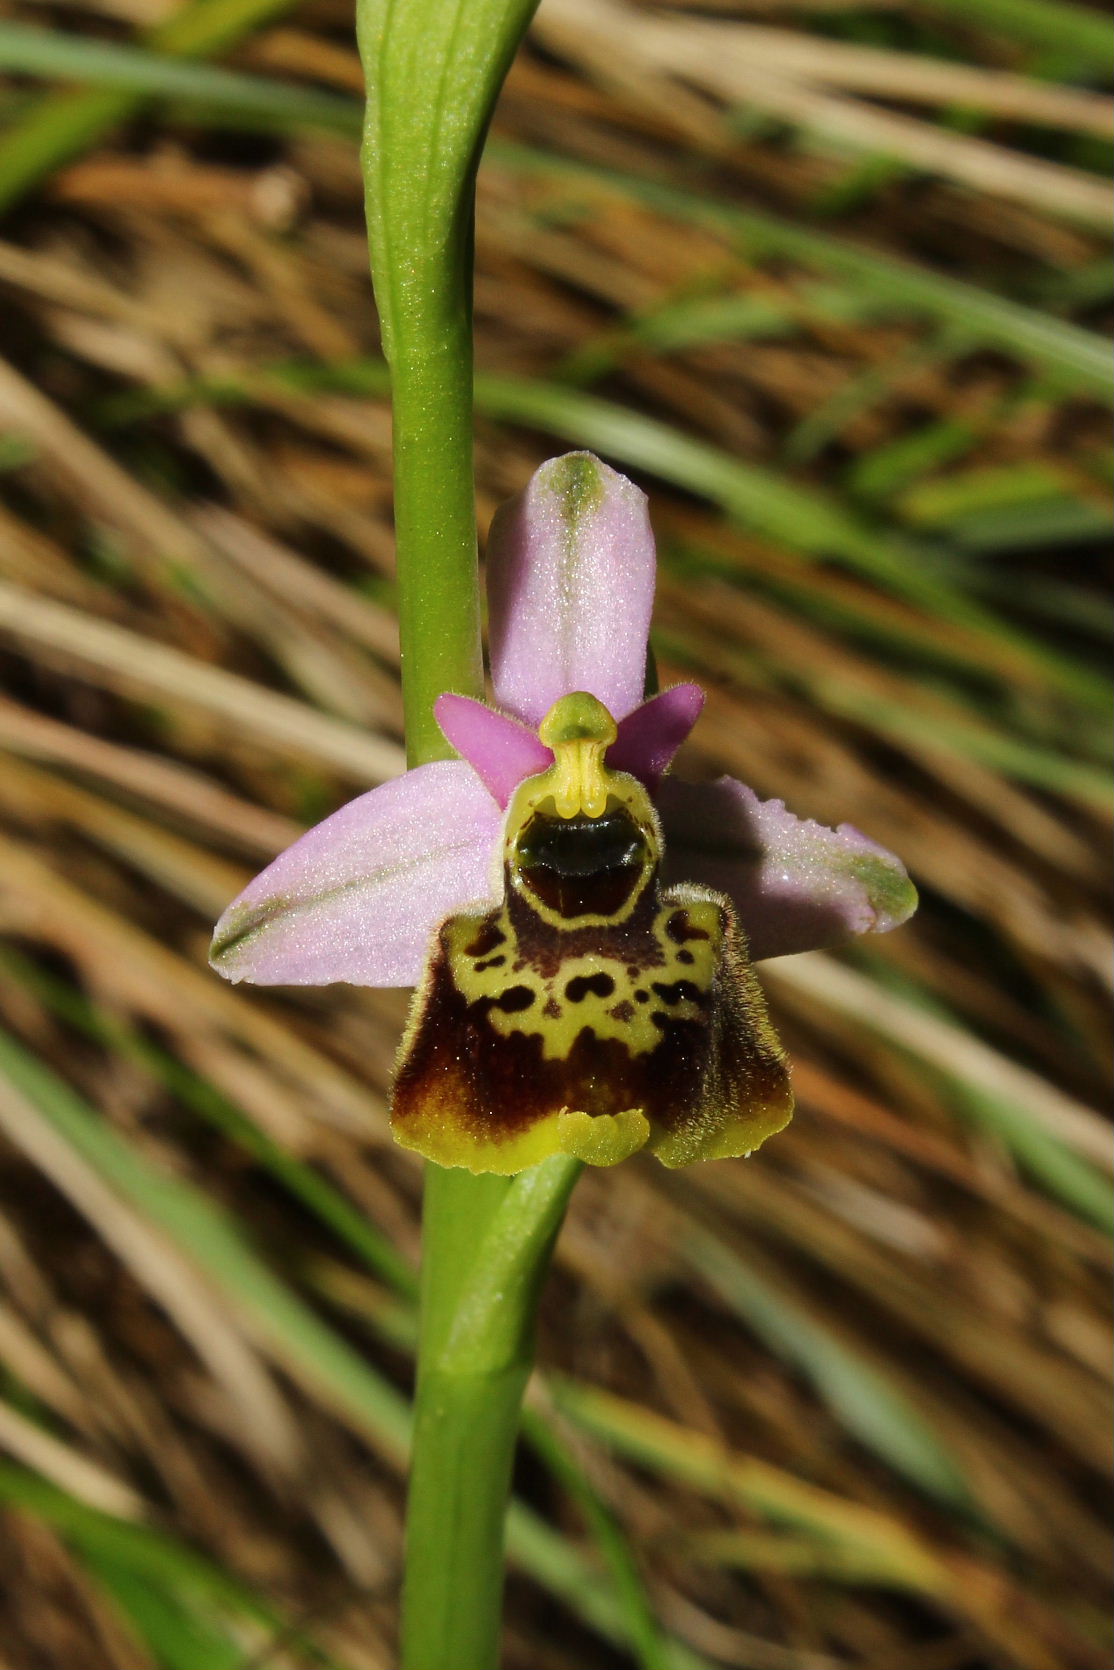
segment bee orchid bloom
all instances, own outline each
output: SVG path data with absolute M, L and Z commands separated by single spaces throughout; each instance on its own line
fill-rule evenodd
M 462 758 L 420 766 L 354 800 L 305 834 L 254 880 L 220 918 L 211 963 L 226 978 L 266 984 L 418 985 L 395 1080 L 391 1117 L 397 1140 L 444 1165 L 510 1174 L 559 1151 L 608 1165 L 645 1146 L 667 1165 L 748 1153 L 791 1117 L 788 1075 L 751 963 L 898 926 L 915 908 L 916 896 L 900 860 L 846 824 L 834 830 L 801 819 L 730 778 L 693 785 L 665 775 L 704 703 L 699 687 L 685 683 L 642 701 L 656 560 L 645 495 L 589 453 L 550 460 L 494 519 L 486 558 L 493 707 L 447 692 L 436 705 L 441 729 Z

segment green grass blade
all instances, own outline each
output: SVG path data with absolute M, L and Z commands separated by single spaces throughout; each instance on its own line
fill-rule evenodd
M 847 481 L 851 493 L 868 498 L 883 500 L 926 475 L 967 454 L 978 442 L 978 432 L 969 422 L 955 418 L 946 418 L 919 427 L 911 433 L 886 442 L 860 455 L 852 466 Z
M 189 1109 L 224 1132 L 398 1293 L 413 1298 L 417 1291 L 417 1275 L 389 1240 L 327 1179 L 280 1146 L 209 1083 L 176 1058 L 108 1014 L 64 980 L 58 979 L 19 953 L 0 946 L 0 970 L 15 979 L 52 1012 L 119 1056 L 138 1063 Z
M 383 1451 L 401 1460 L 409 1440 L 410 1414 L 404 1399 L 270 1271 L 227 1214 L 192 1185 L 159 1171 L 140 1156 L 69 1087 L 7 1033 L 0 1030 L 0 1069 L 71 1145 L 119 1193 L 161 1228 L 251 1322 L 293 1374 Z M 625 1645 L 629 1639 L 629 1616 L 609 1579 L 594 1585 L 582 1556 L 519 1506 L 509 1515 L 509 1548 L 529 1573 L 561 1595 L 577 1613 L 611 1639 Z M 673 1670 L 705 1670 L 701 1659 L 673 1646 Z
M 142 104 L 143 93 L 96 88 L 89 90 L 45 95 L 0 142 L 0 213 L 51 172 L 92 146 L 101 136 Z M 147 34 L 145 44 L 154 51 L 172 56 L 203 58 L 220 52 L 290 7 L 290 0 L 188 0 L 179 12 Z
M 756 529 L 802 555 L 821 560 L 835 556 L 888 591 L 950 621 L 984 632 L 1000 646 L 1007 644 L 1054 686 L 1089 704 L 1106 704 L 1108 688 L 1085 668 L 1053 652 L 984 609 L 945 577 L 935 553 L 860 519 L 828 495 L 801 482 L 733 458 L 650 417 L 580 391 L 538 381 L 483 375 L 476 378 L 476 405 L 485 415 L 537 427 L 576 445 L 596 449 L 624 466 L 644 470 L 715 504 L 731 519 Z
M 612 1575 L 615 1595 L 625 1614 L 627 1637 L 641 1670 L 674 1670 L 676 1661 L 653 1613 L 637 1565 L 624 1532 L 566 1445 L 535 1411 L 525 1410 L 522 1428 L 530 1443 L 581 1510 Z
M 892 1043 L 918 1060 L 920 1070 L 930 1072 L 943 1088 L 942 1100 L 950 1102 L 959 1116 L 994 1133 L 1033 1180 L 1079 1216 L 1106 1234 L 1114 1237 L 1114 1195 L 1109 1178 L 1079 1149 L 1068 1144 L 1039 1112 L 1046 1103 L 1042 1082 L 1022 1068 L 1003 1062 L 995 1074 L 993 1058 L 977 1038 L 965 1036 L 945 1007 L 873 952 L 855 948 L 855 961 L 875 973 L 873 982 L 849 966 L 825 959 L 820 979 L 839 1008 L 854 1005 L 862 1024 L 889 1034 Z M 949 1032 L 965 1046 L 963 1059 L 953 1065 L 945 1045 Z M 792 975 L 793 983 L 806 989 L 818 971 L 802 969 L 799 962 Z M 1009 1094 L 1011 1077 L 1020 1093 Z M 910 1023 L 902 1026 L 902 1010 L 908 1014 Z M 1065 1110 L 1069 1119 L 1076 1110 L 1069 1104 Z M 1029 1086 L 1036 1087 L 1036 1103 Z
M 72 82 L 119 93 L 184 100 L 233 117 L 239 114 L 262 117 L 283 128 L 312 125 L 358 138 L 362 108 L 357 100 L 144 50 L 0 21 L 0 71 L 13 71 Z
M 756 527 L 805 559 L 826 560 L 838 555 L 851 570 L 948 622 L 982 633 L 998 655 L 1008 651 L 1024 671 L 1085 704 L 1106 709 L 1107 681 L 1011 626 L 960 590 L 951 580 L 948 561 L 938 553 L 872 525 L 828 495 L 791 478 L 739 460 L 660 421 L 577 389 L 542 381 L 480 374 L 475 379 L 476 408 L 488 417 L 532 426 L 573 445 L 597 450 L 627 468 L 643 470 L 719 507 L 730 519 Z M 98 408 L 97 418 L 107 427 L 119 426 L 161 411 L 182 410 L 199 403 L 230 404 L 248 402 L 271 381 L 284 389 L 308 393 L 328 387 L 380 398 L 388 392 L 387 369 L 380 361 L 366 360 L 335 366 L 290 362 L 273 363 L 243 375 L 199 380 L 115 397 Z
M 220 1288 L 284 1362 L 333 1407 L 338 1407 L 379 1447 L 401 1456 L 407 1442 L 408 1416 L 404 1399 L 272 1273 L 231 1219 L 195 1186 L 156 1169 L 140 1156 L 71 1089 L 6 1033 L 0 1033 L 0 1069 L 102 1178 L 163 1231 Z
M 909 747 L 913 751 L 954 753 L 1030 787 L 1055 794 L 1104 815 L 1110 804 L 1110 784 L 1108 767 L 1075 757 L 1063 748 L 1043 747 L 1006 729 L 991 727 L 955 711 L 879 702 L 865 689 L 854 690 L 848 681 L 821 676 L 810 682 L 814 697 L 823 707 Z M 1105 755 L 1109 739 L 1105 733 L 1089 736 L 1087 726 L 1081 723 L 1073 743 L 1089 753 Z
M 326 1670 L 342 1670 L 335 1660 L 301 1631 L 291 1631 L 283 1616 L 232 1575 L 154 1525 L 129 1522 L 88 1506 L 40 1476 L 12 1463 L 0 1460 L 0 1502 L 33 1515 L 54 1527 L 120 1604 L 139 1633 L 171 1664 L 190 1670 L 225 1664 L 242 1668 L 245 1654 L 237 1639 L 217 1628 L 221 1620 L 249 1620 L 272 1637 L 282 1635 Z M 151 1608 L 144 1604 L 144 1597 L 152 1598 Z M 232 1657 L 222 1657 L 231 1647 Z
M 928 1495 L 953 1506 L 967 1506 L 970 1500 L 959 1462 L 922 1416 L 885 1375 L 844 1344 L 790 1296 L 737 1257 L 714 1236 L 694 1226 L 685 1231 L 682 1247 L 693 1266 L 770 1350 L 806 1375 L 849 1433 Z
M 152 1648 L 158 1664 L 166 1670 L 195 1670 L 203 1664 L 206 1670 L 242 1670 L 244 1654 L 231 1634 L 179 1602 L 174 1595 L 152 1585 L 129 1566 L 98 1550 L 85 1554 L 85 1563 L 103 1590 L 111 1596 L 139 1636 Z
M 38 102 L 0 141 L 0 212 L 4 211 L 54 170 L 95 144 L 104 133 L 128 114 L 139 100 L 130 95 L 112 91 L 96 90 L 53 94 Z
M 586 386 L 612 371 L 634 352 L 668 353 L 709 343 L 753 340 L 782 334 L 795 328 L 796 318 L 792 308 L 767 296 L 744 294 L 695 295 L 678 301 L 672 298 L 655 308 L 630 315 L 618 325 L 591 338 L 554 369 L 556 380 L 575 386 Z
M 609 196 L 641 202 L 677 220 L 703 226 L 738 241 L 750 256 L 787 256 L 845 281 L 859 297 L 869 297 L 901 314 L 921 315 L 957 329 L 957 339 L 992 347 L 1043 369 L 1058 385 L 1114 403 L 1114 377 L 1107 344 L 1102 336 L 995 294 L 992 290 L 939 274 L 757 210 L 743 209 L 641 177 L 609 171 L 503 142 L 490 146 L 491 156 L 505 167 L 568 181 L 581 194 L 593 184 Z
M 559 1534 L 521 1503 L 512 1502 L 508 1518 L 508 1544 L 528 1571 L 552 1593 L 561 1597 L 572 1611 L 619 1648 L 631 1646 L 626 1609 L 605 1574 L 596 1570 Z M 666 1642 L 671 1670 L 713 1670 L 709 1661 L 684 1643 L 672 1638 Z
M 891 1516 L 795 1478 L 766 1463 L 734 1452 L 702 1433 L 681 1426 L 624 1399 L 583 1384 L 557 1379 L 549 1385 L 559 1409 L 575 1424 L 613 1446 L 616 1452 L 656 1473 L 729 1504 L 741 1504 L 773 1523 L 794 1527 L 853 1554 L 864 1572 L 914 1592 L 938 1593 L 952 1582 L 928 1546 Z
M 1079 484 L 1041 462 L 970 468 L 912 486 L 899 499 L 898 510 L 914 526 L 945 533 L 951 541 L 966 549 L 982 552 L 1013 551 L 1054 546 L 1072 541 L 1106 541 L 1112 518 L 1105 485 L 1096 481 Z
M 995 1135 L 1008 1149 L 1022 1170 L 1051 1196 L 1105 1234 L 1114 1237 L 1114 1192 L 1109 1181 L 1083 1158 L 1060 1143 L 1014 1102 L 962 1083 L 954 1087 L 959 1106 L 972 1123 Z
M 1022 41 L 1058 54 L 1068 54 L 1104 78 L 1108 77 L 1114 50 L 1114 30 L 1099 10 L 1077 5 L 1068 0 L 977 0 L 926 0 L 926 10 L 958 17 L 963 27 L 981 26 L 1012 41 Z

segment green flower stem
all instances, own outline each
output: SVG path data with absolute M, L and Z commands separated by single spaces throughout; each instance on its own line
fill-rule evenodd
M 522 1399 L 531 1366 L 537 1298 L 570 1191 L 582 1166 L 576 1161 L 557 1156 L 510 1180 L 427 1166 L 419 1372 L 408 1509 L 402 1655 L 403 1670 L 493 1670 L 497 1664 L 503 1576 L 504 1518 Z M 477 1239 L 477 1222 L 486 1219 L 487 1230 Z
M 480 657 L 480 613 L 476 586 L 463 584 L 464 576 L 475 569 L 475 536 L 472 503 L 472 460 L 467 458 L 468 519 L 463 518 L 464 481 L 452 479 L 465 465 L 455 431 L 466 418 L 471 435 L 471 360 L 462 369 L 447 355 L 442 362 L 415 360 L 407 376 L 395 370 L 393 404 L 395 431 L 395 512 L 398 549 L 421 549 L 426 558 L 399 591 L 401 658 L 408 763 L 415 765 L 449 752 L 433 717 L 433 702 L 445 690 L 482 695 L 482 663 Z M 414 426 L 428 429 L 429 450 L 437 450 L 440 472 L 430 477 L 421 466 L 427 454 L 426 439 L 415 441 Z M 432 654 L 421 654 L 417 645 L 430 641 Z
M 412 764 L 443 757 L 449 752 L 433 717 L 433 702 L 444 690 L 483 695 L 472 454 L 473 395 L 472 282 L 475 174 L 494 101 L 538 0 L 357 0 L 357 30 L 367 89 L 362 160 L 369 241 L 384 351 L 391 372 L 394 427 L 395 507 L 403 686 L 408 749 Z
M 416 766 L 451 754 L 434 720 L 434 701 L 444 690 L 483 695 L 472 447 L 473 402 L 472 275 L 475 173 L 492 106 L 537 0 L 357 0 L 358 37 L 368 89 L 362 158 L 373 275 L 393 398 L 396 539 L 404 702 L 409 760 Z M 537 1296 L 579 1163 L 557 1157 L 513 1179 L 426 1167 L 419 1356 L 408 1512 L 402 1636 L 402 1670 L 495 1670 L 499 1654 L 505 1511 L 523 1394 L 530 1370 Z

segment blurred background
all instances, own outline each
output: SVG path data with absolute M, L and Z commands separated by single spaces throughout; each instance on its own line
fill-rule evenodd
M 826 824 L 849 820 L 906 858 L 924 900 L 910 927 L 840 952 L 762 965 L 772 1010 L 795 1064 L 798 1118 L 756 1158 L 670 1174 L 641 1158 L 579 1185 L 547 1295 L 510 1535 L 507 1670 L 1104 1670 L 1109 1665 L 1107 951 L 1109 504 L 1108 18 L 1063 0 L 545 0 L 503 97 L 479 187 L 477 285 L 480 524 L 551 453 L 590 446 L 649 492 L 662 560 L 655 643 L 663 680 L 703 679 L 710 704 L 679 771 L 733 774 Z M 0 1661 L 6 1670 L 387 1670 L 394 1660 L 406 1405 L 412 1368 L 420 1165 L 390 1143 L 384 1101 L 405 993 L 228 989 L 205 968 L 210 923 L 247 878 L 308 823 L 401 768 L 387 399 L 366 261 L 357 155 L 360 79 L 349 0 L 16 0 L 0 23 L 0 671 Z

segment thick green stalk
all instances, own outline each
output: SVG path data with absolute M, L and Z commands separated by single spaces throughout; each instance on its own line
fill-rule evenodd
M 384 350 L 392 376 L 395 465 L 395 508 L 403 685 L 408 749 L 414 764 L 448 753 L 431 710 L 443 690 L 482 695 L 472 452 L 472 276 L 475 173 L 495 98 L 538 0 L 357 0 L 358 37 L 368 91 L 362 156 L 369 241 Z
M 424 1222 L 422 1320 L 407 1527 L 402 1670 L 493 1670 L 497 1664 L 502 1590 L 504 1520 L 522 1399 L 532 1362 L 537 1298 L 569 1194 L 581 1167 L 579 1162 L 557 1156 L 510 1180 L 427 1167 Z M 477 1237 L 477 1224 L 486 1219 L 486 1233 Z
M 450 753 L 434 719 L 434 701 L 443 690 L 482 695 L 472 447 L 472 263 L 475 172 L 491 108 L 537 0 L 357 0 L 358 35 L 368 88 L 362 160 L 373 275 L 393 398 L 396 540 L 407 755 L 414 766 Z M 498 1660 L 505 1511 L 522 1398 L 531 1363 L 537 1294 L 579 1164 L 558 1157 L 512 1180 L 426 1166 L 419 1359 L 408 1512 L 402 1639 L 402 1670 L 495 1670 Z

